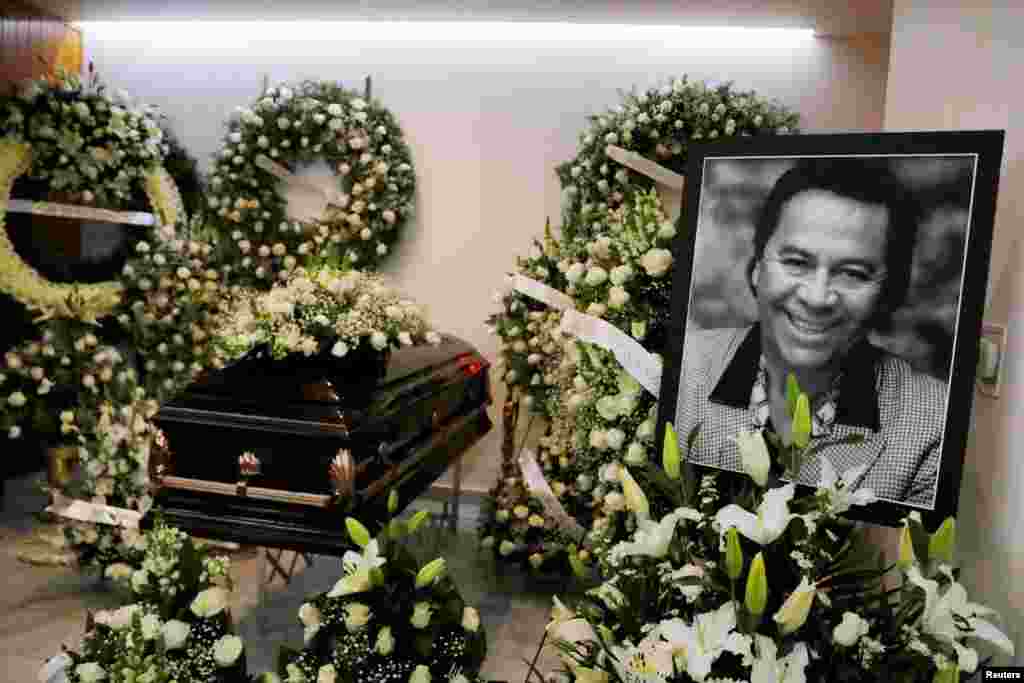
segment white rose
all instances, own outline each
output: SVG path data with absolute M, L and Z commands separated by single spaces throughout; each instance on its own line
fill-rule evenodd
M 603 502 L 605 510 L 609 512 L 618 512 L 625 509 L 625 500 L 622 494 L 617 492 L 612 492 L 605 495 Z
M 228 591 L 224 588 L 220 587 L 212 587 L 199 593 L 192 602 L 190 606 L 191 611 L 197 616 L 201 618 L 209 618 L 218 614 L 226 608 L 228 603 L 229 595 Z
M 577 283 L 584 275 L 586 271 L 585 267 L 582 263 L 576 262 L 571 265 L 566 272 L 566 279 L 571 283 Z
M 414 604 L 414 612 L 410 620 L 411 624 L 418 629 L 426 628 L 430 621 L 433 606 L 428 602 L 421 601 Z
M 369 620 L 371 615 L 370 608 L 365 604 L 353 602 L 345 605 L 345 615 L 344 619 L 346 628 L 350 633 L 357 631 L 365 626 Z
M 379 351 L 384 350 L 388 345 L 388 340 L 386 335 L 382 332 L 378 331 L 374 331 L 370 336 L 370 342 L 373 348 Z
M 629 446 L 626 453 L 625 460 L 627 464 L 635 466 L 641 465 L 647 461 L 646 449 L 639 442 L 632 442 Z
M 429 668 L 424 665 L 418 665 L 409 678 L 409 683 L 431 683 L 431 676 Z
M 188 637 L 191 628 L 187 623 L 177 620 L 170 620 L 164 624 L 161 629 L 166 649 L 171 650 L 178 649 L 184 646 Z
M 630 295 L 622 287 L 614 286 L 609 290 L 608 306 L 614 309 L 621 309 L 630 299 Z
M 676 236 L 676 231 L 674 227 L 671 223 L 666 221 L 660 227 L 657 234 L 658 238 L 665 240 L 670 240 Z
M 159 617 L 153 614 L 148 614 L 142 617 L 141 622 L 142 635 L 145 640 L 154 640 L 157 636 L 161 634 L 161 623 Z
M 621 430 L 617 428 L 607 431 L 607 443 L 609 448 L 616 451 L 622 448 L 626 434 Z
M 401 344 L 405 346 L 411 346 L 413 343 L 410 333 L 406 331 L 399 332 L 398 338 Z
M 242 639 L 235 635 L 225 635 L 214 643 L 213 653 L 213 657 L 218 666 L 223 667 L 228 667 L 235 664 L 242 652 L 243 648 Z
M 27 401 L 26 397 L 23 393 L 19 391 L 14 393 L 9 396 L 7 400 L 9 404 L 13 407 L 21 407 L 25 405 Z
M 284 130 L 288 129 L 291 125 L 291 121 L 286 117 L 281 116 L 277 120 L 277 124 L 280 129 Z
M 607 279 L 608 275 L 607 271 L 603 268 L 599 266 L 594 266 L 588 270 L 585 281 L 589 286 L 597 286 L 604 283 Z
M 331 103 L 327 108 L 328 113 L 332 116 L 340 116 L 343 114 L 343 110 L 341 106 L 336 103 Z
M 389 656 L 394 649 L 395 641 L 390 626 L 385 626 L 378 632 L 375 647 L 377 653 L 383 656 Z
M 480 623 L 479 612 L 474 607 L 465 606 L 463 611 L 462 622 L 462 626 L 466 631 L 475 632 L 479 629 Z
M 645 253 L 641 259 L 641 264 L 651 277 L 659 277 L 665 274 L 671 265 L 673 260 L 671 252 L 665 249 L 655 248 Z
M 833 634 L 833 638 L 836 644 L 847 647 L 853 646 L 862 636 L 867 635 L 869 628 L 868 622 L 854 612 L 844 612 L 841 623 L 834 628 Z
M 300 608 L 298 615 L 300 622 L 305 626 L 313 626 L 320 625 L 322 621 L 322 616 L 320 610 L 310 603 L 304 603 Z
M 86 662 L 75 667 L 75 672 L 79 679 L 83 683 L 94 683 L 106 679 L 106 673 L 100 665 L 94 662 Z
M 620 265 L 612 269 L 610 273 L 610 279 L 614 286 L 622 286 L 632 278 L 633 274 L 632 268 L 627 265 Z

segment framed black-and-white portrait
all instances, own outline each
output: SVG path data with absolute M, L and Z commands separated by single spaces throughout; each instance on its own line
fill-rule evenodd
M 691 151 L 684 208 L 678 231 L 670 333 L 661 388 L 658 444 L 667 421 L 674 424 L 688 462 L 703 468 L 743 473 L 736 434 L 762 429 L 783 433 L 789 428 L 785 384 L 791 374 L 810 398 L 811 445 L 792 481 L 812 487 L 820 482 L 826 459 L 836 473 L 852 473 L 851 486 L 873 490 L 878 502 L 851 510 L 849 516 L 892 525 L 912 510 L 919 510 L 929 528 L 955 513 L 970 422 L 979 339 L 986 294 L 996 195 L 1004 136 L 1000 131 L 778 136 L 703 144 Z M 698 437 L 688 452 L 685 441 L 695 430 Z

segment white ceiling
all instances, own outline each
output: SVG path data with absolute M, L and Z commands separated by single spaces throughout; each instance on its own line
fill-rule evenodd
M 29 0 L 40 8 L 71 20 L 161 19 L 172 20 L 202 19 L 295 20 L 324 19 L 542 21 L 565 21 L 577 23 L 720 25 L 814 28 L 819 34 L 842 35 L 865 33 L 890 33 L 892 20 L 892 0 L 635 0 L 626 2 L 607 0 L 546 0 L 542 2 L 525 3 L 514 0 L 462 0 L 458 2 L 439 0 L 334 0 L 213 0 L 173 0 L 164 4 L 147 0 Z

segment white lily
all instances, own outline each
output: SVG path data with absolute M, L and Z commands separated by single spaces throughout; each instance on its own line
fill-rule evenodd
M 783 635 L 791 633 L 803 626 L 807 619 L 817 593 L 816 585 L 809 580 L 807 576 L 803 576 L 800 583 L 774 615 L 773 620 L 778 624 Z
M 957 652 L 960 668 L 969 674 L 977 668 L 977 653 L 958 642 L 969 637 L 988 641 L 1012 657 L 1015 650 L 1013 642 L 991 622 L 980 617 L 996 615 L 996 611 L 983 605 L 968 601 L 965 588 L 954 580 L 941 596 L 938 582 L 925 578 L 915 564 L 907 570 L 907 579 L 925 591 L 925 608 L 920 621 L 923 630 L 937 638 L 952 645 Z M 963 630 L 958 626 L 958 622 L 966 622 L 971 630 Z
M 621 680 L 633 683 L 664 683 L 673 671 L 673 655 L 671 646 L 667 643 L 654 639 L 646 639 L 636 646 L 627 643 L 623 646 L 613 646 L 612 651 L 616 658 L 614 665 Z
M 655 558 L 661 558 L 667 554 L 669 546 L 674 535 L 675 527 L 679 520 L 686 519 L 693 521 L 700 521 L 702 517 L 700 513 L 688 508 L 679 508 L 657 522 L 642 518 L 637 518 L 637 529 L 634 533 L 632 541 L 619 543 L 611 551 L 611 557 L 616 561 L 627 556 L 649 556 Z
M 759 634 L 755 635 L 757 646 L 757 656 L 752 665 L 750 683 L 806 683 L 805 669 L 810 660 L 808 648 L 804 643 L 797 643 L 792 651 L 781 659 L 777 659 L 777 646 L 771 638 Z
M 732 440 L 737 444 L 743 469 L 754 481 L 759 486 L 764 487 L 767 483 L 768 476 L 770 469 L 771 461 L 767 446 L 760 430 L 749 432 L 742 430 Z
M 345 574 L 335 585 L 329 593 L 327 597 L 336 597 L 368 591 L 372 586 L 370 575 L 372 570 L 381 566 L 386 563 L 386 558 L 379 555 L 379 546 L 377 540 L 373 539 L 364 546 L 362 554 L 352 551 L 348 551 L 343 555 L 342 562 Z
M 721 533 L 725 533 L 730 527 L 734 527 L 745 537 L 763 546 L 774 542 L 785 530 L 793 516 L 788 510 L 788 502 L 794 497 L 795 487 L 792 483 L 785 486 L 772 489 L 766 492 L 756 515 L 747 511 L 735 504 L 724 506 L 715 517 Z
M 827 498 L 829 507 L 832 513 L 837 515 L 845 513 L 851 507 L 855 505 L 867 505 L 877 501 L 877 497 L 873 490 L 865 488 L 852 489 L 853 484 L 860 478 L 866 469 L 867 465 L 851 468 L 838 475 L 831 461 L 823 455 L 820 460 L 821 466 L 821 478 L 818 484 L 818 494 Z
M 723 652 L 730 652 L 742 656 L 749 656 L 750 642 L 749 638 L 735 631 L 736 623 L 735 603 L 731 601 L 724 604 L 716 611 L 697 615 L 693 624 L 687 624 L 680 619 L 673 619 L 661 622 L 655 630 L 668 644 L 672 654 L 685 662 L 685 670 L 695 681 L 702 682 L 710 673 L 712 664 Z

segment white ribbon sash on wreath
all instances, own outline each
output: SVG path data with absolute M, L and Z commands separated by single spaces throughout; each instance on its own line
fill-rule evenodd
M 565 310 L 561 324 L 562 329 L 584 341 L 598 346 L 612 352 L 620 365 L 656 398 L 659 394 L 662 370 L 662 363 L 660 359 L 647 351 L 638 341 L 605 320 L 571 310 Z
M 554 309 L 563 311 L 561 329 L 583 341 L 594 344 L 613 353 L 620 364 L 648 391 L 655 397 L 659 395 L 662 368 L 662 363 L 660 359 L 647 351 L 641 344 L 624 332 L 602 319 L 575 311 L 570 297 L 548 286 L 517 273 L 514 277 L 515 290 L 545 304 Z
M 525 448 L 519 456 L 519 462 L 525 485 L 529 492 L 540 501 L 548 517 L 553 520 L 558 528 L 577 539 L 581 539 L 585 532 L 582 526 L 568 514 L 552 491 L 537 462 L 534 453 Z
M 149 227 L 155 225 L 155 216 L 151 213 L 118 211 L 78 205 L 44 202 L 20 199 L 8 199 L 7 204 L 7 211 L 15 213 L 26 213 L 51 217 L 76 219 L 87 221 L 126 224 Z
M 85 522 L 97 523 L 133 529 L 138 529 L 140 520 L 143 515 L 140 511 L 105 505 L 77 499 L 72 499 L 55 492 L 53 502 L 45 511 L 69 519 Z
M 543 303 L 553 309 L 561 311 L 574 308 L 574 302 L 569 296 L 549 286 L 516 273 L 513 277 L 515 290 L 523 294 Z

